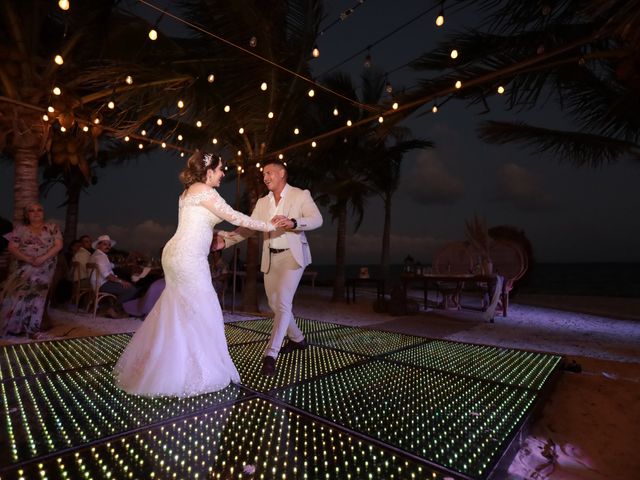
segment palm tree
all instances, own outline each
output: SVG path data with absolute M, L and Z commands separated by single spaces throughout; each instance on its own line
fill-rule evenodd
M 560 3 L 544 2 L 521 2 L 514 0 L 469 2 L 465 0 L 451 0 L 448 4 L 455 3 L 480 6 L 487 12 L 483 25 L 487 31 L 475 30 L 454 35 L 436 49 L 424 55 L 413 64 L 416 69 L 437 71 L 437 76 L 423 81 L 421 90 L 414 98 L 429 99 L 455 91 L 450 87 L 455 80 L 462 80 L 463 88 L 455 95 L 472 103 L 484 102 L 500 85 L 506 89 L 509 109 L 529 110 L 550 97 L 573 118 L 578 127 L 576 131 L 563 131 L 517 122 L 484 122 L 479 130 L 482 139 L 495 143 L 516 142 L 555 154 L 560 159 L 568 159 L 576 165 L 600 166 L 626 157 L 640 161 L 640 121 L 635 113 L 640 107 L 640 63 L 636 51 L 640 40 L 640 2 L 607 0 L 569 1 Z M 454 47 L 461 53 L 459 59 L 451 60 L 450 53 Z

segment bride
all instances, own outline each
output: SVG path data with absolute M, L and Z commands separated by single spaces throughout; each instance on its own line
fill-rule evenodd
M 116 364 L 114 371 L 117 386 L 129 393 L 148 396 L 190 396 L 224 389 L 230 382 L 239 383 L 239 374 L 228 352 L 220 303 L 213 288 L 207 259 L 215 225 L 225 220 L 235 225 L 261 231 L 274 231 L 274 225 L 253 219 L 232 209 L 216 190 L 224 176 L 221 157 L 197 152 L 190 159 L 179 177 L 185 188 L 179 199 L 179 214 L 177 231 L 164 247 L 162 257 L 166 286 L 157 302 L 129 343 Z

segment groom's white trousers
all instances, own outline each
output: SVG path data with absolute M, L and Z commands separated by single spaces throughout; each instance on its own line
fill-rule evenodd
M 305 337 L 296 324 L 292 311 L 293 299 L 304 270 L 294 259 L 289 249 L 279 253 L 270 253 L 270 267 L 264 278 L 265 290 L 270 308 L 274 313 L 273 325 L 270 339 L 266 349 L 264 355 L 276 358 L 282 345 L 285 335 L 295 342 L 301 342 Z

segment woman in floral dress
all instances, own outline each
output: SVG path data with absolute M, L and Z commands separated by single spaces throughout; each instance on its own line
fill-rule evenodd
M 39 332 L 43 318 L 48 290 L 55 271 L 57 255 L 62 248 L 62 235 L 56 224 L 44 222 L 44 210 L 40 203 L 32 203 L 25 208 L 24 225 L 19 225 L 10 233 L 5 236 L 9 241 L 8 249 L 16 261 L 16 267 L 0 287 L 0 337 L 9 334 L 26 334 L 32 337 Z

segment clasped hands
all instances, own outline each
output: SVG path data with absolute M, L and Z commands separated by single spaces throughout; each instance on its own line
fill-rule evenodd
M 294 228 L 294 222 L 286 216 L 282 215 L 276 215 L 271 219 L 271 223 L 275 226 L 276 229 L 290 230 L 290 229 Z M 213 241 L 212 250 L 222 250 L 225 246 L 224 237 L 232 236 L 234 232 L 217 231 L 214 237 Z

